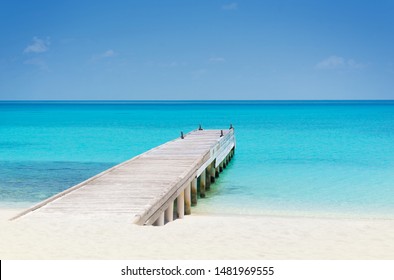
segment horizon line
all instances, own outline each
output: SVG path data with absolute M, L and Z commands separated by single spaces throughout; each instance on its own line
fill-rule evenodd
M 224 102 L 262 102 L 339 102 L 344 102 L 349 101 L 353 102 L 384 101 L 394 101 L 394 99 L 0 99 L 0 102 Z

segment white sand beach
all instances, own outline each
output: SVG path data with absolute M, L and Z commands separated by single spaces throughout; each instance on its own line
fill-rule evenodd
M 64 218 L 56 216 L 50 219 L 33 219 L 28 216 L 15 221 L 7 220 L 22 210 L 20 209 L 0 209 L 0 259 L 7 259 L 394 259 L 394 220 L 313 218 L 293 217 L 245 216 L 215 216 L 194 214 L 168 224 L 163 227 L 138 226 L 108 219 L 99 219 L 82 217 Z

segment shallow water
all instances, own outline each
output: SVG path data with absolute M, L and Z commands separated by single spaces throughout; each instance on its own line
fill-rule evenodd
M 0 102 L 0 203 L 4 205 L 29 204 L 34 203 L 69 187 L 113 165 L 169 140 L 178 137 L 181 131 L 187 132 L 202 124 L 204 128 L 228 128 L 230 123 L 234 124 L 237 140 L 236 155 L 205 200 L 200 200 L 198 211 L 223 214 L 253 214 L 260 213 L 279 214 L 376 216 L 393 217 L 394 213 L 394 101 L 357 102 L 218 102 Z

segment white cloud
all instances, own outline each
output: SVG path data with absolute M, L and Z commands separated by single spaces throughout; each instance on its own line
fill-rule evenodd
M 25 59 L 24 64 L 31 65 L 33 65 L 37 67 L 41 70 L 48 70 L 48 66 L 44 59 L 38 58 L 32 58 L 27 60 L 26 61 Z
M 345 61 L 343 57 L 333 56 L 331 56 L 319 62 L 316 66 L 319 69 L 333 69 L 342 67 L 345 65 Z
M 112 57 L 116 56 L 116 53 L 111 49 L 106 51 L 100 55 L 102 58 Z
M 211 57 L 209 60 L 209 62 L 214 63 L 221 63 L 227 61 L 222 57 Z
M 363 64 L 359 63 L 352 59 L 346 59 L 342 57 L 334 55 L 333 55 L 316 64 L 316 68 L 321 70 L 334 69 L 360 69 L 365 68 Z
M 238 4 L 234 2 L 233 3 L 227 4 L 222 6 L 222 9 L 225 10 L 237 10 L 238 8 Z
M 37 37 L 33 37 L 33 42 L 24 49 L 24 53 L 42 53 L 48 51 L 49 49 L 50 41 L 48 36 L 45 40 L 44 40 Z
M 104 59 L 106 59 L 114 57 L 118 55 L 114 50 L 110 49 L 108 50 L 107 50 L 102 53 L 94 55 L 93 56 L 91 59 L 92 62 L 95 62 Z
M 359 63 L 353 60 L 354 59 L 349 59 L 347 62 L 348 67 L 350 67 L 352 69 L 361 69 L 365 68 L 365 65 L 361 63 Z
M 197 80 L 203 77 L 206 73 L 206 69 L 199 69 L 192 72 L 192 79 Z

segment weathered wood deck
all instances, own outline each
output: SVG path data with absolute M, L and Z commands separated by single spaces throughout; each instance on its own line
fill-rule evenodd
M 185 135 L 184 139 L 179 138 L 154 148 L 129 160 L 111 168 L 26 210 L 14 218 L 37 216 L 45 217 L 57 215 L 84 215 L 105 216 L 112 215 L 140 225 L 162 225 L 191 212 L 190 206 L 197 203 L 197 196 L 205 198 L 205 192 L 223 169 L 234 154 L 235 142 L 234 129 L 227 130 L 195 130 Z

